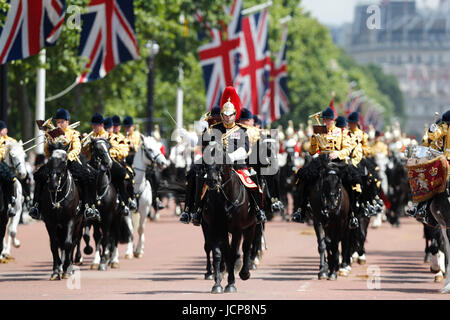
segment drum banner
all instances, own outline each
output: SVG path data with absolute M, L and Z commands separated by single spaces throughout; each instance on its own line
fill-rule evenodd
M 416 164 L 407 164 L 406 167 L 408 172 L 408 176 L 413 199 L 414 202 L 422 202 L 430 199 L 435 195 L 445 191 L 448 174 L 448 163 L 445 156 L 443 155 L 428 161 Z

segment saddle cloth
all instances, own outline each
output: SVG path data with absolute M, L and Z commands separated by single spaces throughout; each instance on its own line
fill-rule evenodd
M 237 174 L 244 186 L 251 189 L 256 188 L 258 187 L 254 181 L 250 178 L 250 174 L 247 169 L 233 169 Z
M 425 161 L 410 161 L 406 164 L 412 197 L 414 202 L 422 202 L 430 199 L 434 196 L 445 191 L 449 171 L 447 159 L 442 155 L 431 160 Z

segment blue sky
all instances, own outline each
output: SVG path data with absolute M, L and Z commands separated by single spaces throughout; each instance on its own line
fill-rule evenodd
M 318 19 L 321 23 L 326 24 L 335 25 L 339 25 L 346 22 L 352 22 L 354 15 L 354 8 L 358 2 L 362 0 L 301 0 L 301 6 L 307 9 L 307 11 L 310 11 L 312 16 Z M 417 0 L 417 5 L 420 7 L 428 6 L 429 7 L 436 7 L 440 0 Z M 379 3 L 382 1 L 373 0 L 372 4 L 373 3 Z

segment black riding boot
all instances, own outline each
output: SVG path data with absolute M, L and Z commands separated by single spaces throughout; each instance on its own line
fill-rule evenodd
M 300 181 L 299 184 L 298 193 L 297 197 L 294 197 L 294 212 L 292 216 L 292 221 L 295 222 L 300 223 L 304 223 L 306 220 L 306 208 L 307 204 L 305 182 Z
M 256 216 L 258 225 L 259 224 L 263 222 L 266 222 L 267 220 L 265 213 L 261 208 L 262 208 L 262 195 L 259 191 L 259 188 L 251 188 L 253 189 L 248 188 L 248 189 L 250 193 L 250 199 L 251 205 L 253 206 Z
M 43 187 L 43 183 L 42 183 L 37 180 L 35 182 L 35 186 L 33 199 L 33 203 L 29 211 L 29 216 L 34 219 L 36 220 L 40 220 L 41 218 L 41 216 L 38 208 L 39 206 L 39 199 L 42 192 Z
M 195 195 L 195 176 L 194 171 L 192 168 L 191 171 L 187 173 L 186 180 L 186 194 L 185 207 L 183 212 L 180 217 L 179 221 L 185 224 L 189 224 L 191 220 L 191 209 L 194 205 Z

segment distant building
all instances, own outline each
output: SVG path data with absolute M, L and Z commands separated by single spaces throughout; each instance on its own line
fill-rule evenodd
M 424 124 L 431 121 L 436 110 L 441 114 L 450 108 L 450 0 L 441 0 L 440 10 L 417 10 L 416 0 L 378 1 L 381 14 L 380 18 L 381 26 L 380 30 L 370 30 L 367 25 L 367 21 L 373 13 L 367 11 L 370 4 L 360 4 L 355 9 L 355 18 L 350 35 L 344 40 L 333 37 L 336 43 L 347 49 L 348 53 L 354 57 L 357 62 L 362 64 L 373 63 L 381 65 L 386 73 L 395 75 L 405 96 L 406 110 L 408 118 L 405 130 L 410 133 L 420 137 L 423 132 Z M 342 30 L 343 35 L 348 33 Z

